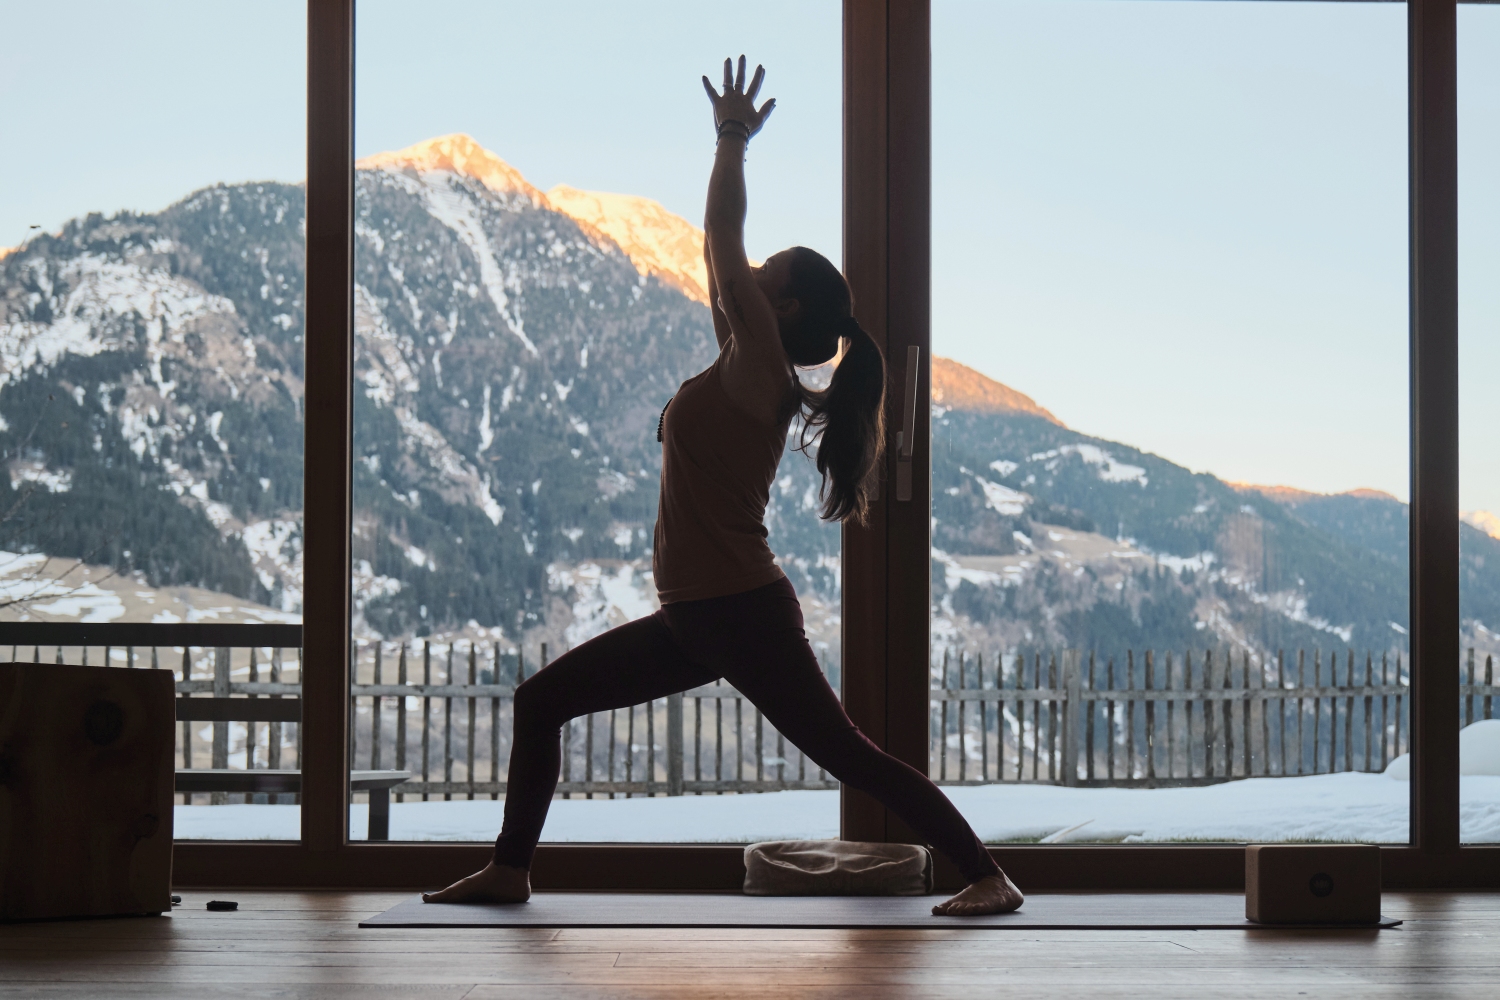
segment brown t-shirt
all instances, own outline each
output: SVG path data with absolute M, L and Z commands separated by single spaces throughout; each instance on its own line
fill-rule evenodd
M 661 603 L 704 599 L 746 592 L 784 577 L 767 542 L 764 517 L 771 486 L 784 449 L 790 417 L 774 424 L 762 423 L 733 404 L 722 386 L 718 361 L 683 384 L 666 409 L 662 425 L 663 459 L 658 517 L 655 529 L 653 564 L 656 585 Z

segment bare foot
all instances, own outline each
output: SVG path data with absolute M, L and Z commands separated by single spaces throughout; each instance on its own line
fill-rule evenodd
M 1023 895 L 1003 872 L 998 875 L 985 877 L 971 884 L 947 901 L 932 908 L 933 915 L 962 916 L 972 916 L 1010 912 L 1019 908 L 1025 900 Z
M 531 892 L 529 882 L 529 872 L 525 869 L 497 865 L 492 861 L 481 871 L 466 877 L 437 892 L 422 894 L 423 903 L 520 903 L 528 901 Z

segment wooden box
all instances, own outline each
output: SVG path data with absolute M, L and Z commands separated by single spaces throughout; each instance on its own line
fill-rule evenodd
M 1253 845 L 1246 847 L 1246 918 L 1259 923 L 1378 923 L 1380 919 L 1381 887 L 1381 849 L 1370 845 Z
M 174 679 L 171 671 L 13 663 L 0 664 L 0 920 L 154 913 L 170 910 L 174 785 Z

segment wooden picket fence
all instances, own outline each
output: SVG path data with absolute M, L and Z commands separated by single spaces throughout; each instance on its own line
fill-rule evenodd
M 1259 658 L 1242 651 L 1128 652 L 1114 657 L 1071 650 L 1024 655 L 975 653 L 953 649 L 935 655 L 930 696 L 930 774 L 939 784 L 1049 783 L 1080 786 L 1202 785 L 1250 777 L 1381 770 L 1409 747 L 1410 667 L 1398 653 L 1303 650 Z M 412 771 L 412 778 L 394 790 L 399 800 L 500 798 L 505 792 L 515 686 L 548 662 L 546 644 L 533 657 L 497 642 L 357 643 L 349 699 L 352 767 Z M 733 687 L 716 683 L 641 705 L 574 719 L 565 728 L 560 795 L 592 798 L 835 789 L 838 783 L 792 745 Z M 300 695 L 301 649 L 242 646 L 193 647 L 173 643 L 175 625 L 131 626 L 147 639 L 128 646 L 91 646 L 83 630 L 75 642 L 10 650 L 13 658 L 174 670 L 178 693 L 277 698 Z M 300 766 L 301 724 L 293 722 L 183 722 L 177 747 L 182 767 L 280 769 Z M 1494 658 L 1470 651 L 1461 667 L 1459 713 L 1464 725 L 1495 716 Z M 837 688 L 837 662 L 824 664 Z
M 1284 776 L 1345 771 L 1380 771 L 1409 748 L 1410 677 L 1401 654 L 1307 651 L 1263 657 L 1210 650 L 1156 653 L 1127 651 L 1121 658 L 1078 652 L 990 655 L 948 650 L 935 663 L 931 710 L 931 771 L 939 784 L 1051 783 L 1075 786 L 1146 786 L 1202 785 L 1255 776 Z M 1485 655 L 1481 671 L 1471 648 L 1462 671 L 1459 711 L 1464 725 L 1495 716 L 1494 657 Z
M 351 695 L 351 755 L 357 766 L 413 770 L 413 778 L 397 788 L 398 799 L 498 798 L 504 794 L 509 753 L 511 706 L 516 686 L 548 663 L 548 646 L 542 643 L 535 661 L 528 661 L 522 648 L 505 649 L 500 643 L 424 643 L 371 644 L 357 653 Z M 566 797 L 619 797 L 762 792 L 795 789 L 834 789 L 839 785 L 786 740 L 738 691 L 727 685 L 707 685 L 640 705 L 581 717 L 564 725 L 560 794 Z

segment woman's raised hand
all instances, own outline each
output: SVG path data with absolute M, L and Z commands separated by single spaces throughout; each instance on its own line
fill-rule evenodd
M 742 54 L 738 61 L 738 74 L 734 73 L 733 61 L 729 58 L 724 59 L 723 94 L 718 93 L 706 75 L 701 80 L 713 106 L 716 127 L 722 128 L 725 122 L 733 121 L 745 126 L 747 139 L 757 133 L 774 109 L 775 99 L 768 99 L 758 111 L 753 104 L 765 76 L 764 68 L 758 65 L 747 91 L 745 84 L 746 58 Z

